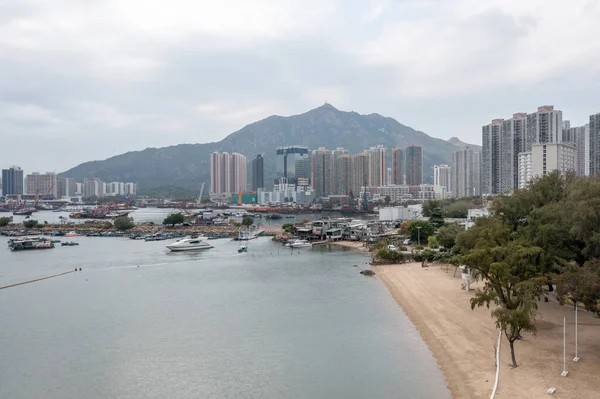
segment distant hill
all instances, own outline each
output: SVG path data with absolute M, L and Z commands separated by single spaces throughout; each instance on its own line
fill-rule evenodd
M 460 139 L 456 137 L 452 137 L 446 141 L 450 143 L 457 147 L 469 147 L 475 150 L 481 150 L 481 146 L 472 144 L 466 143 L 460 140 Z
M 147 192 L 151 189 L 161 187 L 179 187 L 197 191 L 201 182 L 210 183 L 209 154 L 214 151 L 238 152 L 247 156 L 249 161 L 259 154 L 264 157 L 265 181 L 272 181 L 275 174 L 275 147 L 290 145 L 304 145 L 312 149 L 320 147 L 332 149 L 342 146 L 354 154 L 372 146 L 381 144 L 389 148 L 397 146 L 419 145 L 423 147 L 424 176 L 425 182 L 432 182 L 433 164 L 451 164 L 452 153 L 457 147 L 453 143 L 433 137 L 404 125 L 393 119 L 376 114 L 362 115 L 355 112 L 342 112 L 328 103 L 303 114 L 285 117 L 275 115 L 248 125 L 218 142 L 202 144 L 187 144 L 129 152 L 100 161 L 85 162 L 59 175 L 65 177 L 72 177 L 80 181 L 87 177 L 96 177 L 106 181 L 118 181 L 137 182 L 138 188 Z

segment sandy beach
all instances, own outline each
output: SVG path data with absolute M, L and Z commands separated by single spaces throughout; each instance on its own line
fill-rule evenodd
M 330 245 L 334 245 L 346 247 L 360 250 L 364 251 L 368 251 L 368 248 L 364 246 L 362 241 L 333 241 L 328 244 Z
M 454 269 L 437 266 L 422 268 L 420 263 L 380 266 L 373 268 L 381 280 L 415 325 L 437 360 L 446 378 L 454 398 L 490 398 L 495 378 L 495 350 L 498 334 L 488 309 L 482 308 L 471 310 L 469 300 L 474 293 L 460 290 L 462 282 L 459 271 L 453 278 Z M 589 399 L 600 397 L 600 379 L 598 375 L 600 368 L 600 319 L 585 311 L 578 312 L 579 326 L 579 363 L 572 362 L 575 352 L 574 313 L 572 306 L 561 306 L 552 301 L 540 303 L 537 321 L 538 335 L 524 334 L 524 339 L 514 343 L 518 366 L 515 370 L 510 367 L 510 351 L 508 342 L 503 335 L 501 346 L 499 386 L 496 398 L 537 398 L 548 397 L 547 388 L 556 387 L 557 391 L 552 397 L 560 398 Z M 563 363 L 563 316 L 567 321 L 567 377 L 562 377 Z M 477 284 L 472 284 L 472 288 L 477 288 Z

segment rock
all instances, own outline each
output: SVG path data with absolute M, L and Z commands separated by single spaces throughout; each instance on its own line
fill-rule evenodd
M 369 269 L 365 270 L 364 270 L 359 273 L 365 276 L 374 276 L 375 274 L 375 272 L 371 270 L 367 270 Z

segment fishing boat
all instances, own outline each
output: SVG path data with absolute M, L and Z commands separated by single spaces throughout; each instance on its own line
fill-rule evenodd
M 238 249 L 238 253 L 244 253 L 248 251 L 248 246 L 246 245 L 241 245 Z
M 78 236 L 77 232 L 73 231 L 71 231 L 67 233 L 63 236 L 68 237 L 73 237 Z
M 79 243 L 71 241 L 72 242 L 61 242 L 61 246 L 78 246 L 79 244 Z
M 170 251 L 187 251 L 208 249 L 213 248 L 213 246 L 204 241 L 200 238 L 184 238 L 172 244 L 165 245 Z
M 252 228 L 253 227 L 249 228 L 244 231 L 239 231 L 238 236 L 233 239 L 237 241 L 256 239 L 263 231 L 260 227 L 256 227 Z
M 50 249 L 54 248 L 54 243 L 49 239 L 42 237 L 26 237 L 18 239 L 12 239 L 8 241 L 8 245 L 10 250 L 14 251 L 27 250 Z
M 33 212 L 34 212 L 38 211 L 34 208 L 24 208 L 20 209 L 13 211 L 13 215 L 20 216 L 31 216 Z

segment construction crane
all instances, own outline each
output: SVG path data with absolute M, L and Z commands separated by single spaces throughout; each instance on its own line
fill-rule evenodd
M 202 198 L 204 190 L 205 184 L 204 182 L 201 184 L 200 191 L 197 203 L 200 204 L 202 203 Z
M 36 190 L 35 199 L 35 206 L 38 206 L 40 198 L 39 197 L 39 189 Z M 54 182 L 50 187 L 46 193 L 42 198 L 43 199 L 47 197 L 52 191 L 55 185 Z

